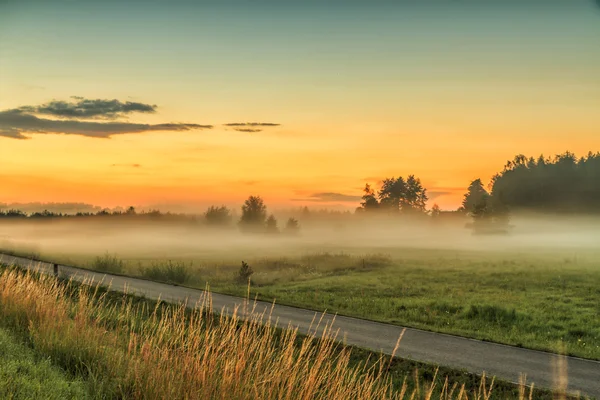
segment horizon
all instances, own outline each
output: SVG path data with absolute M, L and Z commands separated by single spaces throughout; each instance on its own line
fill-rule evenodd
M 277 3 L 269 1 L 191 2 L 178 0 L 167 5 L 156 2 L 124 5 L 113 1 L 6 2 L 0 5 L 0 49 L 5 56 L 0 62 L 0 83 L 0 150 L 2 191 L 0 203 L 90 203 L 104 208 L 207 205 L 240 205 L 249 194 L 260 195 L 270 208 L 356 208 L 366 182 L 376 186 L 382 178 L 415 174 L 429 191 L 429 208 L 436 202 L 444 211 L 458 208 L 470 181 L 480 178 L 486 183 L 516 154 L 552 156 L 568 150 L 580 156 L 599 149 L 600 103 L 600 46 L 600 13 L 594 1 L 455 2 L 440 0 L 424 3 L 378 1 L 372 8 L 357 2 L 328 2 Z

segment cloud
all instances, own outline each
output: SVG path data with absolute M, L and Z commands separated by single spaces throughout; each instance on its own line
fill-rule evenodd
M 244 185 L 251 186 L 253 186 L 260 182 L 256 180 L 241 180 L 240 183 Z
M 254 123 L 247 122 L 245 123 L 232 123 L 224 124 L 225 126 L 234 127 L 271 127 L 280 126 L 280 124 L 276 123 L 252 122 Z
M 430 201 L 440 197 L 453 194 L 453 192 L 449 191 L 441 191 L 435 190 L 433 191 L 427 191 L 427 195 Z
M 11 110 L 0 111 L 0 136 L 17 139 L 29 139 L 22 133 L 47 134 L 60 134 L 77 135 L 95 138 L 109 138 L 116 135 L 148 132 L 155 131 L 184 131 L 206 129 L 211 129 L 213 125 L 208 125 L 176 123 L 147 124 L 123 122 L 103 122 L 68 120 L 56 120 L 41 118 L 23 112 L 21 108 Z
M 254 133 L 257 132 L 261 132 L 262 130 L 262 129 L 244 128 L 236 128 L 238 129 L 233 129 L 240 132 Z
M 16 110 L 30 114 L 37 114 L 48 115 L 61 118 L 113 119 L 127 115 L 135 112 L 146 113 L 155 113 L 158 106 L 136 102 L 122 102 L 115 99 L 111 100 L 103 99 L 86 99 L 82 97 L 72 96 L 71 98 L 75 100 L 70 102 L 54 100 L 44 104 L 36 106 L 22 106 Z
M 112 164 L 111 167 L 125 167 L 140 168 L 141 166 L 141 164 L 133 163 L 135 164 Z
M 263 128 L 282 126 L 278 123 L 260 122 L 249 122 L 241 123 L 237 123 L 231 123 L 223 124 L 224 126 L 231 127 L 236 131 L 252 133 L 259 132 L 263 131 Z
M 361 196 L 342 194 L 343 193 L 327 192 L 323 192 L 321 193 L 317 193 L 311 194 L 308 198 L 302 199 L 292 199 L 292 201 L 299 201 L 322 202 L 355 202 L 361 200 Z

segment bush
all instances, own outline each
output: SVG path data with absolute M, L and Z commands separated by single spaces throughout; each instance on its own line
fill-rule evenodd
M 238 273 L 238 281 L 241 283 L 246 283 L 254 272 L 253 270 L 246 262 L 242 261 L 242 265 Z
M 125 270 L 125 265 L 124 261 L 120 259 L 115 255 L 111 255 L 107 253 L 102 256 L 97 256 L 92 263 L 91 268 L 98 271 L 110 273 L 121 273 Z
M 148 268 L 142 269 L 142 275 L 151 280 L 161 281 L 169 283 L 183 284 L 187 282 L 191 279 L 191 275 L 187 266 L 182 262 L 175 262 L 169 261 L 165 264 L 154 264 Z

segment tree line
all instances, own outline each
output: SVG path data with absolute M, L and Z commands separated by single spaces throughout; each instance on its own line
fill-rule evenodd
M 452 213 L 472 218 L 472 228 L 479 229 L 503 230 L 508 227 L 510 215 L 514 211 L 563 212 L 595 213 L 600 211 L 600 153 L 589 153 L 580 159 L 569 151 L 550 158 L 542 155 L 536 158 L 517 155 L 505 165 L 502 171 L 494 175 L 487 188 L 481 179 L 471 181 L 463 198 L 462 205 Z M 48 211 L 28 213 L 14 209 L 0 211 L 0 219 L 24 219 L 123 217 L 156 220 L 202 222 L 211 226 L 238 226 L 241 231 L 248 233 L 283 233 L 295 234 L 299 232 L 300 226 L 297 216 L 288 218 L 284 226 L 280 227 L 277 218 L 269 212 L 261 196 L 248 196 L 241 208 L 241 217 L 236 222 L 231 210 L 225 206 L 210 206 L 200 217 L 186 214 L 161 213 L 158 209 L 138 213 L 133 206 L 123 211 L 100 210 L 94 213 L 89 212 L 72 214 L 55 213 Z M 353 215 L 412 216 L 438 218 L 443 214 L 437 203 L 427 210 L 428 194 L 420 179 L 413 175 L 384 178 L 377 189 L 367 183 L 364 188 L 360 204 Z M 353 213 L 325 210 L 315 213 L 304 207 L 298 213 L 303 221 L 335 216 L 339 221 Z

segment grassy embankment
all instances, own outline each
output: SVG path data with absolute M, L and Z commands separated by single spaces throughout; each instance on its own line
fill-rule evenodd
M 10 400 L 29 400 L 34 399 L 63 400 L 71 399 L 76 400 L 89 398 L 86 384 L 78 379 L 72 379 L 61 369 L 51 364 L 50 360 L 41 358 L 35 354 L 33 350 L 24 343 L 20 342 L 17 337 L 7 330 L 0 328 L 0 398 Z
M 432 367 L 386 357 L 378 358 L 372 353 L 335 344 L 330 334 L 323 341 L 310 337 L 300 337 L 294 332 L 214 315 L 208 306 L 194 311 L 182 307 L 157 304 L 147 300 L 77 285 L 65 285 L 52 278 L 5 270 L 0 274 L 0 324 L 25 337 L 37 353 L 49 358 L 73 376 L 85 378 L 90 394 L 106 398 L 355 398 L 404 398 L 415 393 L 416 398 L 427 398 L 432 392 L 441 399 L 460 398 L 523 398 L 529 394 L 526 388 L 498 382 L 490 394 L 488 385 L 479 378 L 464 373 L 442 370 L 436 374 Z M 406 368 L 422 367 L 415 373 L 416 381 L 405 375 Z M 535 391 L 535 398 L 553 398 L 548 392 Z M 448 379 L 441 378 L 446 371 L 452 374 Z

